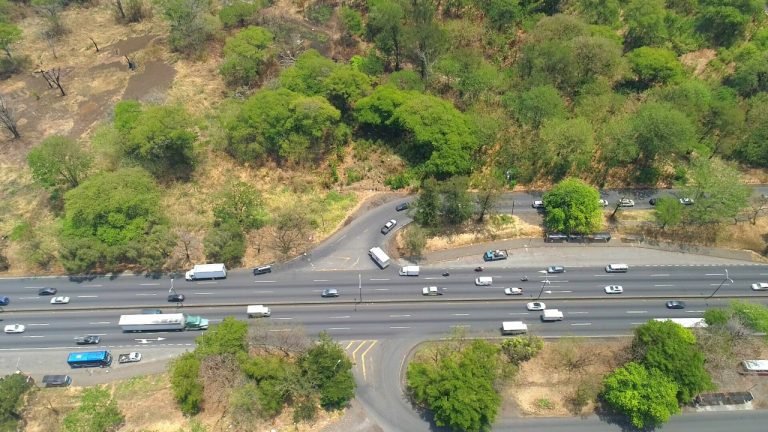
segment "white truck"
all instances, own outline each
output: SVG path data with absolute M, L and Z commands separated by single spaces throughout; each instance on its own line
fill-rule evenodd
M 122 315 L 118 324 L 124 332 L 161 331 L 205 330 L 208 328 L 208 320 L 197 316 L 187 315 L 180 313 L 175 314 L 152 314 Z
M 400 276 L 419 276 L 420 268 L 419 266 L 405 266 L 400 268 L 399 273 Z
M 493 278 L 491 277 L 477 277 L 475 280 L 475 285 L 478 286 L 491 286 L 493 282 Z
M 214 264 L 203 264 L 195 265 L 191 270 L 186 272 L 185 279 L 189 281 L 208 279 L 225 279 L 227 276 L 227 269 L 223 263 L 218 263 Z
M 669 321 L 674 322 L 680 325 L 685 328 L 704 328 L 709 327 L 704 318 L 655 318 L 654 321 Z
M 368 252 L 373 261 L 377 263 L 382 270 L 390 265 L 390 259 L 388 255 L 379 247 L 373 247 Z
M 543 321 L 560 321 L 564 319 L 563 313 L 557 309 L 546 309 L 542 312 L 541 319 Z
M 511 321 L 507 322 L 502 322 L 501 331 L 502 335 L 510 335 L 523 334 L 527 333 L 528 328 L 526 324 L 521 321 Z
M 270 308 L 263 305 L 247 305 L 247 318 L 267 317 L 271 316 L 271 312 Z

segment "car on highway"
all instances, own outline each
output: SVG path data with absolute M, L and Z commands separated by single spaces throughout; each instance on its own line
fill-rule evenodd
M 680 204 L 685 205 L 692 205 L 694 204 L 694 200 L 691 198 L 684 197 L 679 199 Z
M 604 199 L 600 199 L 599 202 L 600 205 L 604 207 L 607 207 L 609 205 L 608 201 Z
M 528 311 L 541 311 L 546 309 L 546 307 L 545 303 L 536 301 L 538 302 L 528 302 L 526 306 Z
M 21 324 L 9 324 L 11 325 L 6 325 L 4 328 L 4 332 L 9 334 L 16 333 L 23 333 L 25 330 L 25 326 Z
M 49 295 L 54 295 L 58 292 L 56 288 L 48 287 L 44 287 L 38 291 L 38 295 L 40 296 Z
M 100 336 L 94 335 L 87 335 L 89 336 L 85 336 L 77 337 L 75 339 L 75 343 L 78 345 L 92 345 L 99 344 L 100 342 Z
M 532 203 L 532 208 L 537 209 L 544 209 L 545 207 L 545 206 L 542 200 L 534 200 Z
M 186 297 L 182 294 L 169 294 L 167 297 L 167 301 L 170 302 L 174 302 L 179 303 L 184 302 L 185 298 Z
M 423 287 L 422 290 L 422 295 L 427 296 L 436 296 L 443 295 L 443 294 L 439 288 L 435 286 L 432 286 L 428 287 Z
M 321 293 L 321 297 L 325 298 L 328 297 L 339 297 L 339 293 L 338 289 L 334 288 L 327 288 L 329 289 L 324 289 Z
M 258 275 L 270 273 L 272 272 L 272 268 L 271 265 L 263 265 L 265 266 L 260 266 L 253 269 L 253 275 Z
M 163 314 L 162 310 L 158 309 L 143 309 L 142 311 L 141 309 L 141 314 Z
M 683 309 L 686 307 L 686 303 L 683 301 L 673 300 L 671 300 L 666 302 L 666 307 L 669 309 Z
M 755 283 L 751 285 L 752 290 L 759 291 L 764 290 L 768 290 L 768 283 L 764 283 L 766 282 L 762 283 Z
M 564 266 L 558 266 L 560 265 L 556 266 L 551 266 L 546 269 L 547 273 L 565 273 L 566 270 L 565 270 Z
M 409 204 L 408 202 L 404 202 L 399 204 L 395 207 L 395 208 L 397 212 L 406 210 L 409 208 Z
M 62 296 L 52 297 L 50 303 L 53 304 L 68 304 L 70 301 L 70 297 Z
M 633 207 L 635 206 L 635 202 L 631 199 L 625 198 L 621 198 L 619 201 L 619 207 Z
M 386 234 L 388 233 L 396 226 L 397 222 L 395 219 L 391 219 L 381 228 L 381 232 L 382 234 Z
M 610 286 L 605 286 L 604 290 L 606 294 L 619 294 L 623 293 L 623 287 L 618 285 L 608 285 Z
M 10 304 L 10 298 L 6 296 L 0 296 L 0 306 L 6 306 Z
M 509 288 L 504 288 L 504 294 L 507 295 L 522 295 L 523 291 L 522 288 L 516 287 L 507 287 Z

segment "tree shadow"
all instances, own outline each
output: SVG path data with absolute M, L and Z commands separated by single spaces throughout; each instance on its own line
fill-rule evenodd
M 615 411 L 601 403 L 598 403 L 594 414 L 602 421 L 609 424 L 618 426 L 623 432 L 651 432 L 657 430 L 657 427 L 637 428 L 631 424 L 628 418 L 624 415 Z

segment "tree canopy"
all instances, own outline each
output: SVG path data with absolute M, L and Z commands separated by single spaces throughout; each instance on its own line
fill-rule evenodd
M 670 417 L 680 411 L 676 397 L 677 385 L 663 373 L 653 368 L 647 368 L 640 363 L 630 362 L 606 376 L 603 383 L 604 387 L 602 397 L 613 409 L 626 415 L 634 427 L 640 430 L 650 430 L 668 421 Z
M 545 224 L 548 230 L 552 232 L 560 232 L 570 234 L 589 234 L 600 230 L 602 226 L 602 208 L 599 203 L 600 197 L 598 191 L 581 180 L 572 178 L 567 178 L 556 185 L 542 197 L 546 209 Z
M 57 187 L 70 188 L 77 187 L 87 176 L 93 160 L 92 156 L 87 152 L 73 139 L 54 135 L 45 139 L 28 153 L 27 160 L 34 179 L 43 186 L 53 188 Z

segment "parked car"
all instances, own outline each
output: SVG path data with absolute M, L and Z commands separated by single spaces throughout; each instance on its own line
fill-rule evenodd
M 649 204 L 653 206 L 655 206 L 657 202 L 658 199 L 656 198 L 652 198 L 649 200 Z
M 400 211 L 406 210 L 409 208 L 409 204 L 408 202 L 404 202 L 399 204 L 398 204 L 395 209 L 399 212 Z
M 56 288 L 48 287 L 44 287 L 38 291 L 38 295 L 40 296 L 49 295 L 54 295 L 58 292 Z
M 78 345 L 86 345 L 99 344 L 100 342 L 100 336 L 92 335 L 88 335 L 90 336 L 84 336 L 75 338 L 75 343 Z
M 547 273 L 565 273 L 566 271 L 564 267 L 559 265 L 557 266 L 551 266 L 546 269 Z
M 600 199 L 599 202 L 600 205 L 604 207 L 607 207 L 609 205 L 608 201 L 604 199 Z
M 525 306 L 527 306 L 527 310 L 532 311 L 541 311 L 546 309 L 546 307 L 545 303 L 541 302 L 530 302 Z
M 394 219 L 393 219 L 391 220 L 390 220 L 382 227 L 381 232 L 382 234 L 386 234 L 392 230 L 398 222 Z
M 537 209 L 544 209 L 545 207 L 543 201 L 539 200 L 534 200 L 532 204 L 532 208 Z
M 633 207 L 635 206 L 635 202 L 631 199 L 625 198 L 623 198 L 619 200 L 619 207 Z
M 126 363 L 137 362 L 141 361 L 142 357 L 141 353 L 137 352 L 131 352 L 129 353 L 123 354 L 119 354 L 118 361 L 120 363 Z
M 666 307 L 669 309 L 684 309 L 686 305 L 684 301 L 671 300 L 666 302 Z
M 70 297 L 62 296 L 56 296 L 58 297 L 53 297 L 50 302 L 52 304 L 68 304 L 70 301 Z
M 9 334 L 16 333 L 23 333 L 25 330 L 25 326 L 21 324 L 9 324 L 11 325 L 6 325 L 4 328 L 4 332 Z
M 522 288 L 516 287 L 509 287 L 504 289 L 504 294 L 507 295 L 522 295 L 523 292 Z
M 680 198 L 679 201 L 682 205 L 692 205 L 694 204 L 694 200 L 691 198 L 683 197 L 685 198 Z
M 755 283 L 751 285 L 752 289 L 753 290 L 757 291 L 764 290 L 768 290 L 768 283 Z
M 182 294 L 169 294 L 167 298 L 168 303 L 169 302 L 173 302 L 180 303 L 184 301 L 186 297 Z
M 332 288 L 328 288 L 330 289 L 324 289 L 321 294 L 321 297 L 339 297 L 339 294 L 338 289 Z
M 608 294 L 619 294 L 623 293 L 623 288 L 622 286 L 614 285 L 609 285 L 604 288 L 605 293 Z

